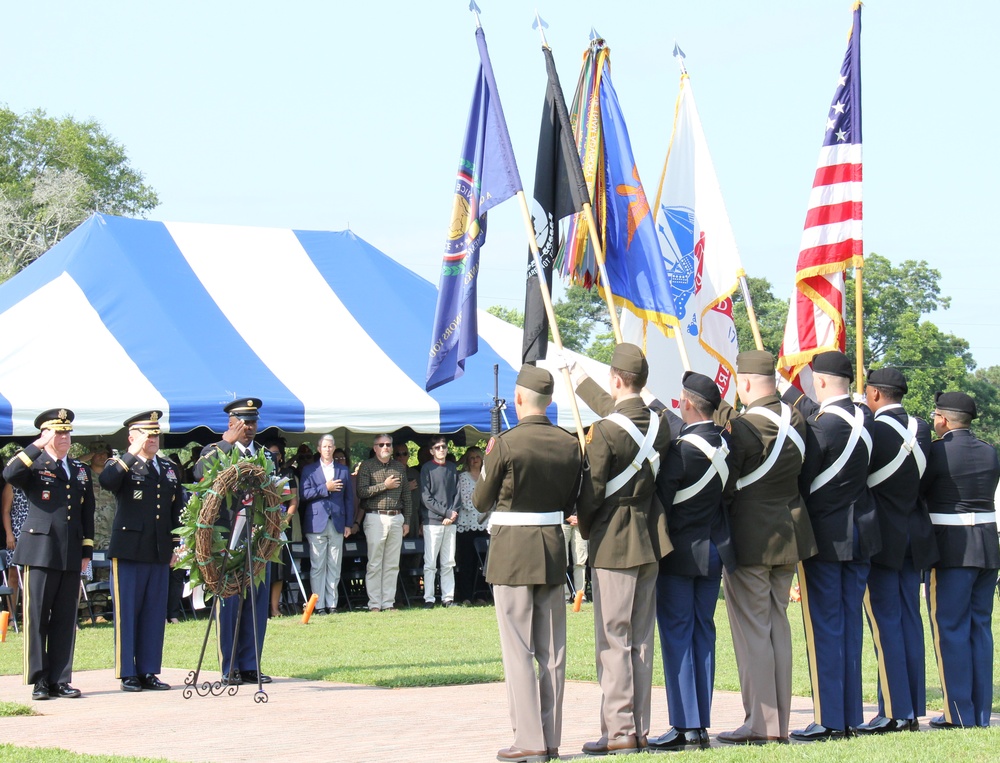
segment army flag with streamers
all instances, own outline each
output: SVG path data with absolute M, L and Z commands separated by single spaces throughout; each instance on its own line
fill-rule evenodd
M 522 191 L 521 183 L 501 105 L 483 31 L 477 27 L 476 36 L 480 59 L 467 129 L 458 168 L 452 217 L 444 254 L 427 368 L 425 389 L 429 391 L 461 376 L 464 372 L 466 358 L 478 352 L 477 296 L 476 291 L 481 249 L 486 239 L 487 210 Z
M 610 289 L 614 302 L 668 332 L 678 323 L 666 271 L 654 228 L 654 218 L 637 169 L 624 119 L 610 75 L 610 51 L 602 38 L 594 37 L 585 56 L 571 114 L 577 147 L 593 204 L 598 233 L 604 248 L 608 283 L 601 283 L 595 254 L 589 239 L 587 218 L 581 214 L 573 216 L 557 262 L 563 275 L 589 288 L 595 282 L 602 291 Z

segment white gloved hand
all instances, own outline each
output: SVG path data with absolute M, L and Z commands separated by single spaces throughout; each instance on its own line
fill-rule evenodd
M 556 350 L 549 354 L 549 358 L 555 367 L 556 370 L 561 372 L 564 367 L 572 373 L 573 367 L 577 364 L 570 360 L 563 350 Z
M 855 404 L 862 405 L 867 405 L 867 399 L 865 394 L 857 392 L 852 395 L 852 400 Z
M 785 391 L 792 387 L 792 385 L 780 372 L 776 372 L 775 376 L 776 378 L 776 386 L 779 394 L 783 395 Z

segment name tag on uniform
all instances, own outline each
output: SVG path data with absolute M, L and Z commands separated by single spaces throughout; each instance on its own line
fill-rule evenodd
M 41 500 L 46 501 L 50 499 L 50 491 L 46 490 L 41 492 Z
M 133 499 L 138 501 L 142 499 L 143 494 L 142 490 L 134 490 L 133 495 Z

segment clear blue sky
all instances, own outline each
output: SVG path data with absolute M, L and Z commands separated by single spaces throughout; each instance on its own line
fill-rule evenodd
M 18 112 L 41 107 L 51 114 L 96 119 L 120 142 L 162 200 L 152 219 L 336 230 L 350 229 L 436 284 L 461 138 L 467 117 L 477 57 L 468 2 L 108 2 L 36 2 L 6 4 L 0 26 L 0 100 Z M 666 150 L 679 76 L 670 53 L 675 40 L 684 48 L 701 115 L 747 273 L 768 278 L 781 298 L 789 296 L 808 194 L 851 17 L 849 0 L 746 2 L 608 2 L 551 0 L 539 4 L 567 97 L 571 97 L 592 25 L 611 45 L 613 74 L 644 184 L 652 198 Z M 968 339 L 979 366 L 1000 364 L 1000 317 L 993 305 L 999 268 L 995 240 L 998 113 L 995 78 L 1000 69 L 1000 4 L 982 1 L 951 4 L 873 0 L 865 6 L 862 45 L 865 187 L 865 248 L 895 261 L 925 259 L 942 272 L 941 291 L 953 299 L 951 310 L 930 316 L 939 326 Z M 482 19 L 525 188 L 530 192 L 545 76 L 538 35 L 529 28 L 537 2 L 481 0 Z M 525 247 L 522 223 L 514 201 L 493 211 L 481 268 L 480 305 L 522 306 Z

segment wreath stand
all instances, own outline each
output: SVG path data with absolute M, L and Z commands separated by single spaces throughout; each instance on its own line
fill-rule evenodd
M 215 597 L 197 665 L 184 680 L 183 698 L 229 695 L 235 696 L 240 686 L 235 682 L 238 635 L 246 601 L 249 597 L 253 631 L 255 655 L 260 655 L 262 635 L 258 631 L 255 579 L 262 574 L 267 563 L 281 550 L 281 484 L 272 481 L 270 463 L 259 457 L 254 459 L 231 458 L 220 464 L 196 486 L 196 496 L 188 506 L 189 517 L 181 536 L 193 541 L 193 554 L 188 554 L 181 562 L 200 572 L 197 576 Z M 220 628 L 222 599 L 238 596 L 229 674 L 217 681 L 199 680 L 213 624 Z M 214 525 L 224 500 L 236 503 L 229 532 L 230 543 L 219 549 L 219 529 Z M 269 697 L 263 688 L 258 659 L 255 703 L 266 703 Z M 237 540 L 234 535 L 242 517 L 244 521 Z M 263 503 L 263 518 L 259 515 Z

